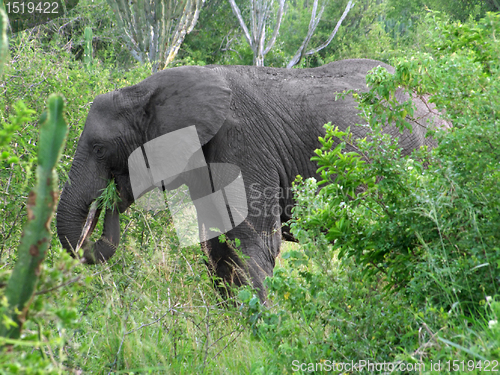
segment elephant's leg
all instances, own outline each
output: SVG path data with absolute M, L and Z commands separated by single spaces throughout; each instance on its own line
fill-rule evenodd
M 264 280 L 266 276 L 272 276 L 275 260 L 272 250 L 267 248 L 262 240 L 256 238 L 251 244 L 249 241 L 241 241 L 240 248 L 234 248 L 234 241 L 228 240 L 222 243 L 217 239 L 211 239 L 205 244 L 211 263 L 208 265 L 213 268 L 217 276 L 219 277 L 226 283 L 237 287 L 250 284 L 255 288 L 258 293 L 259 297 L 263 302 L 266 298 L 266 293 L 264 285 Z M 280 235 L 278 227 L 278 234 L 273 236 L 276 242 L 280 242 Z M 280 246 L 276 244 L 276 250 Z M 228 295 L 227 293 L 222 293 Z
M 272 240 L 263 238 L 264 236 L 255 237 L 253 240 L 241 240 L 239 236 L 234 237 L 240 239 L 240 247 L 235 249 L 235 241 L 230 239 L 227 234 L 228 241 L 221 243 L 217 238 L 209 240 L 205 244 L 210 260 L 209 267 L 213 269 L 218 277 L 222 279 L 226 284 L 238 287 L 244 285 L 251 284 L 257 291 L 261 301 L 266 301 L 266 291 L 264 285 L 264 280 L 266 276 L 272 276 L 275 260 L 274 254 L 278 251 L 281 238 L 280 228 L 278 226 L 276 234 L 271 234 L 267 237 L 272 237 Z M 264 243 L 274 242 L 276 244 L 271 248 Z M 228 297 L 230 294 L 223 290 L 222 294 Z
M 281 222 L 280 218 L 281 208 L 279 200 L 278 188 L 267 187 L 266 191 L 262 191 L 258 194 L 250 195 L 248 203 L 249 210 L 248 215 L 244 221 L 226 234 L 227 241 L 221 243 L 217 237 L 206 241 L 206 250 L 210 258 L 211 265 L 218 277 L 230 285 L 239 286 L 251 284 L 257 291 L 261 301 L 266 301 L 266 291 L 264 285 L 265 276 L 272 276 L 276 258 L 281 244 Z M 240 244 L 236 247 L 236 243 Z

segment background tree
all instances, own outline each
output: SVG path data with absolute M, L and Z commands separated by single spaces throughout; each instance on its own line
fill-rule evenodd
M 175 60 L 175 65 L 187 65 L 194 64 L 198 65 L 213 64 L 245 64 L 245 61 L 236 60 L 232 60 L 232 56 L 239 58 L 240 53 L 237 43 L 241 41 L 241 31 L 238 20 L 234 16 L 230 5 L 227 0 L 205 0 L 205 2 L 198 21 L 193 30 L 185 39 Z M 252 56 L 249 55 L 248 64 L 252 64 Z M 251 51 L 246 42 L 243 41 L 245 48 Z
M 264 58 L 274 45 L 279 32 L 284 11 L 285 0 L 279 0 L 278 8 L 276 11 L 276 19 L 272 34 L 266 45 L 266 29 L 270 21 L 273 17 L 274 8 L 274 0 L 251 0 L 250 5 L 250 30 L 247 28 L 239 7 L 234 0 L 228 0 L 236 17 L 237 17 L 246 39 L 248 43 L 253 51 L 253 64 L 257 66 L 264 66 Z
M 307 56 L 309 66 L 318 66 L 330 62 L 350 58 L 369 58 L 381 60 L 390 63 L 393 56 L 399 54 L 396 45 L 398 39 L 389 35 L 390 30 L 386 24 L 387 1 L 371 0 L 357 0 L 354 7 L 350 11 L 344 20 L 335 37 L 327 47 L 315 54 Z M 326 39 L 331 32 L 334 20 L 340 19 L 340 12 L 345 6 L 346 0 L 336 2 L 326 8 L 323 19 L 319 24 L 311 43 L 317 44 Z
M 319 47 L 307 50 L 310 41 L 320 21 L 326 6 L 327 0 L 323 1 L 318 12 L 318 0 L 314 0 L 314 1 L 311 13 L 311 17 L 307 34 L 303 42 L 295 54 L 287 65 L 287 68 L 291 68 L 300 63 L 300 62 L 304 56 L 314 54 L 327 47 L 335 36 L 340 26 L 350 10 L 354 5 L 351 0 L 348 3 L 341 17 L 337 23 L 336 26 L 330 35 L 327 41 L 320 45 Z
M 131 53 L 136 60 L 142 63 L 149 61 L 152 65 L 153 72 L 166 67 L 175 57 L 186 35 L 191 32 L 198 19 L 200 10 L 205 0 L 173 0 L 169 1 L 163 0 L 107 0 L 116 16 L 117 23 L 124 32 L 123 37 Z

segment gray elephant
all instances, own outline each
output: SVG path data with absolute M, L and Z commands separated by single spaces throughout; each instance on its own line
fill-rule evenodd
M 393 68 L 379 61 L 359 59 L 335 62 L 318 68 L 293 70 L 244 66 L 190 66 L 168 69 L 155 74 L 136 85 L 98 96 L 92 104 L 57 211 L 57 232 L 63 247 L 71 251 L 78 243 L 91 205 L 98 197 L 109 179 L 114 178 L 121 200 L 118 205 L 119 212 L 124 212 L 135 200 L 129 167 L 131 155 L 152 140 L 189 127 L 196 130 L 203 157 L 207 164 L 237 166 L 235 174 L 240 173 L 244 183 L 243 195 L 248 210 L 226 235 L 229 240 L 239 239 L 245 260 L 241 259 L 229 242 L 222 243 L 214 236 L 204 242 L 217 275 L 227 282 L 238 286 L 252 281 L 261 299 L 265 299 L 264 278 L 272 273 L 282 240 L 282 225 L 290 219 L 293 203 L 290 188 L 297 174 L 306 178 L 316 176 L 317 165 L 309 160 L 319 146 L 318 137 L 324 135 L 323 125 L 330 121 L 342 130 L 350 126 L 355 137 L 362 137 L 367 133 L 364 127 L 353 125 L 361 121 L 352 98 L 335 101 L 335 94 L 350 89 L 366 90 L 365 76 L 369 70 L 379 65 L 393 72 Z M 119 243 L 120 229 L 118 212 L 110 210 L 105 214 L 103 235 L 100 240 L 84 251 L 87 263 L 105 261 L 111 257 Z M 385 130 L 399 136 L 399 142 L 405 155 L 424 144 L 432 145 L 432 140 L 425 138 L 426 128 L 413 124 L 413 131 L 401 134 L 389 126 Z M 186 176 L 170 179 L 162 188 L 169 190 L 185 182 L 193 196 L 198 188 Z M 196 205 L 200 234 L 211 226 L 206 210 Z M 425 124 L 425 118 L 434 115 L 420 102 L 417 113 Z M 163 149 L 165 160 L 169 158 L 169 149 Z

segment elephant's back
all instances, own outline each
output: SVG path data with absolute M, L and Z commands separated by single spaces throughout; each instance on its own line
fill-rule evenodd
M 293 69 L 239 65 L 208 65 L 203 68 L 213 69 L 230 75 L 245 76 L 250 79 L 280 82 L 284 80 L 320 78 L 326 79 L 331 78 L 354 77 L 364 77 L 368 71 L 378 66 L 386 68 L 390 73 L 394 73 L 393 67 L 381 61 L 369 59 L 346 59 L 328 63 L 319 67 L 311 68 L 303 68 Z
M 317 68 L 299 69 L 294 69 L 292 75 L 284 81 L 289 91 L 298 94 L 298 92 L 304 92 L 309 95 L 322 94 L 331 97 L 327 93 L 333 93 L 337 94 L 347 90 L 352 90 L 367 91 L 366 80 L 366 76 L 369 71 L 375 67 L 380 66 L 387 69 L 391 73 L 395 72 L 393 67 L 380 61 L 365 59 L 350 59 L 348 60 L 335 61 Z
M 324 123 L 331 122 L 343 129 L 363 121 L 358 116 L 357 105 L 349 94 L 342 100 L 337 100 L 338 95 L 347 90 L 367 91 L 366 80 L 366 75 L 368 71 L 378 66 L 384 67 L 392 73 L 394 69 L 390 66 L 380 61 L 365 59 L 352 59 L 333 62 L 316 68 L 292 69 L 246 66 L 208 66 L 207 68 L 215 70 L 226 78 L 229 87 L 233 93 L 233 101 L 242 101 L 236 107 L 247 107 L 252 106 L 264 113 L 278 112 L 275 117 L 287 123 L 293 122 L 307 124 L 307 129 L 319 128 L 322 134 Z

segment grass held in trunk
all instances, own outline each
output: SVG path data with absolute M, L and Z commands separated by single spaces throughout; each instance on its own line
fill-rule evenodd
M 113 179 L 109 180 L 106 188 L 102 190 L 101 196 L 97 199 L 98 204 L 97 208 L 107 210 L 113 210 L 117 208 L 117 204 L 120 200 L 115 181 Z

